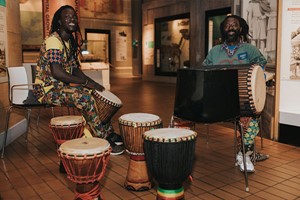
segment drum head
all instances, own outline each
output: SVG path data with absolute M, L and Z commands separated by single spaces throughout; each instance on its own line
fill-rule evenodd
M 264 73 L 261 67 L 257 65 L 255 66 L 254 66 L 251 79 L 251 84 L 253 100 L 254 106 L 257 113 L 263 112 L 262 111 L 263 109 L 265 104 L 266 96 L 266 85 L 264 75 Z
M 120 117 L 120 119 L 125 121 L 141 123 L 152 122 L 159 120 L 160 120 L 160 117 L 156 115 L 147 113 L 127 113 L 129 114 L 125 114 Z
M 55 117 L 50 120 L 50 124 L 52 125 L 65 126 L 77 124 L 76 125 L 83 123 L 81 122 L 85 122 L 85 120 L 83 116 L 71 115 L 67 115 L 69 116 L 63 116 Z
M 161 142 L 171 142 L 184 141 L 188 141 L 194 139 L 197 135 L 197 133 L 191 130 L 179 128 L 160 128 L 162 129 L 158 129 L 150 130 L 145 132 L 144 135 L 145 140 L 149 140 Z
M 65 142 L 59 147 L 59 151 L 64 154 L 75 155 L 92 155 L 101 153 L 107 150 L 110 146 L 110 145 L 107 140 L 93 137 L 94 138 L 81 138 L 69 140 Z
M 112 102 L 116 104 L 121 105 L 122 103 L 122 102 L 117 96 L 110 92 L 110 91 L 105 90 L 101 92 L 99 91 L 94 91 L 96 92 L 103 97 Z

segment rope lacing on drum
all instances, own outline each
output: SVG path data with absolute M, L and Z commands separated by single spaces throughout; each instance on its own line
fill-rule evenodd
M 75 199 L 93 200 L 94 199 L 100 196 L 102 200 L 100 188 L 100 184 L 98 182 L 91 190 L 85 193 L 80 193 L 76 191 L 75 192 Z
M 96 154 L 94 154 L 92 158 L 91 155 L 86 155 L 80 156 L 67 154 L 63 153 L 59 150 L 58 151 L 59 157 L 61 158 L 63 165 L 68 167 L 65 167 L 68 175 L 67 178 L 76 183 L 83 184 L 92 183 L 96 181 L 100 181 L 104 175 L 105 171 L 106 171 L 106 167 L 109 161 L 109 157 L 111 150 L 111 146 L 110 148 L 103 152 Z M 79 166 L 78 165 L 78 169 L 74 169 L 73 164 L 72 166 L 73 160 L 77 159 L 81 160 L 94 159 L 95 161 L 95 158 L 99 158 L 99 161 L 98 159 L 95 167 L 92 167 L 96 169 L 102 167 L 100 174 L 96 174 L 96 171 L 92 174 L 89 176 L 83 176 L 80 174 L 76 174 L 76 171 L 81 172 L 83 167 Z M 90 156 L 90 158 L 87 157 Z
M 144 156 L 144 153 L 141 153 L 131 152 L 128 150 L 126 150 L 127 153 L 131 155 L 140 156 Z
M 149 122 L 136 122 L 128 121 L 120 119 L 119 118 L 119 123 L 126 126 L 131 126 L 135 128 L 140 127 L 149 127 L 158 125 L 162 124 L 162 119 L 159 119 L 155 121 Z
M 161 142 L 165 143 L 163 142 L 169 143 L 176 142 L 189 141 L 193 140 L 197 137 L 197 133 L 195 131 L 194 134 L 186 137 L 176 138 L 163 138 L 147 137 L 146 135 L 145 139 L 150 141 L 157 142 Z

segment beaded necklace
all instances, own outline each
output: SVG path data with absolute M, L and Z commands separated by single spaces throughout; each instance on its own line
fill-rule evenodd
M 229 57 L 232 57 L 240 46 L 244 43 L 243 42 L 239 43 L 235 46 L 233 48 L 229 48 L 229 47 L 226 43 L 225 41 L 222 46 L 222 49 L 225 49 L 226 52 Z
M 71 47 L 72 49 L 70 38 L 66 43 L 60 34 L 61 33 L 57 32 L 59 36 L 64 47 L 65 52 L 66 56 L 66 61 L 69 62 L 73 59 L 70 58 L 74 57 L 72 55 L 72 51 Z M 70 64 L 68 64 L 69 68 L 69 70 L 65 69 L 71 74 L 73 73 L 73 66 Z
M 59 32 L 57 32 L 60 38 L 65 50 L 66 56 L 67 61 L 69 61 L 72 55 L 71 48 L 70 40 L 69 38 L 67 42 L 68 46 L 68 48 L 65 41 L 66 40 L 64 40 Z

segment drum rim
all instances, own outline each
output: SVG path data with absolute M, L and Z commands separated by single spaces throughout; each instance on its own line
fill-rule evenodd
M 102 95 L 104 93 L 102 92 L 97 90 L 93 90 L 92 93 L 93 94 L 98 98 L 99 98 L 104 101 L 104 102 L 114 106 L 117 107 L 121 107 L 123 104 L 120 98 L 116 96 L 116 95 L 109 91 L 105 90 L 104 91 L 109 93 L 111 94 L 118 99 L 120 103 L 114 101 Z
M 146 127 L 153 126 L 157 125 L 162 124 L 162 119 L 157 115 L 149 113 L 126 113 L 128 114 L 123 114 L 123 115 L 119 117 L 118 122 L 119 120 L 119 124 L 128 126 L 139 127 Z M 156 119 L 157 120 L 147 121 L 131 121 L 121 118 L 127 115 L 137 115 L 140 114 L 151 116 L 150 115 L 155 117 Z
M 121 119 L 125 121 L 129 121 L 130 120 L 122 119 L 123 118 L 126 116 L 133 115 L 143 115 L 151 117 L 155 117 L 157 119 L 149 121 L 145 121 L 145 122 L 149 122 L 156 121 L 160 119 L 161 119 L 158 115 L 150 113 L 139 112 L 136 112 L 132 113 L 127 113 L 120 116 L 119 119 Z
M 72 126 L 81 125 L 82 123 L 85 124 L 86 122 L 83 116 L 81 115 L 68 115 L 64 116 L 60 116 L 51 118 L 50 122 L 50 126 Z M 73 120 L 73 123 L 66 124 L 64 124 L 68 122 L 64 121 L 60 121 L 64 118 L 74 118 L 77 120 Z M 72 120 L 67 120 L 70 121 Z M 60 123 L 61 122 L 63 123 Z
M 143 133 L 143 137 L 145 141 L 161 142 L 164 143 L 172 143 L 181 142 L 192 141 L 196 139 L 198 135 L 198 133 L 192 130 L 180 128 L 163 128 L 159 129 L 156 129 L 147 131 Z M 147 135 L 151 132 L 156 131 L 161 131 L 163 130 L 172 130 L 186 132 L 190 132 L 191 134 L 182 137 L 172 138 L 163 138 L 155 137 L 152 135 Z
M 135 122 L 123 120 L 121 121 L 120 119 L 119 122 L 122 125 L 136 127 L 147 127 L 154 126 L 162 124 L 162 119 L 157 120 L 152 122 Z
M 67 141 L 60 145 L 60 146 L 58 150 L 62 154 L 68 155 L 72 157 L 72 155 L 77 155 L 78 158 L 80 154 L 82 156 L 102 154 L 100 153 L 104 152 L 110 148 L 110 145 L 108 141 L 107 140 L 95 137 L 91 137 L 87 138 L 83 137 L 82 138 L 78 138 L 70 140 Z M 81 147 L 83 147 L 79 145 L 88 141 L 93 141 L 93 149 L 79 148 Z M 76 147 L 70 147 L 70 145 L 74 145 Z M 102 146 L 98 145 L 101 144 L 102 144 Z M 94 152 L 89 152 L 89 151 L 93 151 Z
M 80 160 L 87 160 L 96 158 L 101 157 L 104 155 L 110 154 L 112 150 L 113 149 L 109 146 L 110 147 L 104 150 L 104 151 L 93 154 L 78 154 L 62 152 L 59 148 L 58 152 L 59 156 L 63 158 L 73 159 Z
M 66 125 L 62 124 L 56 124 L 58 125 L 54 124 L 50 124 L 50 126 L 49 124 L 50 128 L 72 128 L 85 125 L 85 122 L 80 122 L 82 123 L 74 124 L 64 124 Z

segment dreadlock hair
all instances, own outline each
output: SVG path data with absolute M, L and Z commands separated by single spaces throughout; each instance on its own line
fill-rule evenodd
M 69 56 L 73 56 L 77 61 L 78 55 L 82 54 L 81 53 L 82 37 L 82 36 L 79 25 L 77 23 L 76 31 L 72 34 L 70 36 L 70 43 L 71 41 L 70 50 Z M 52 20 L 51 27 L 49 34 L 51 34 L 55 32 L 57 32 L 61 39 L 63 41 L 63 40 L 60 34 L 59 35 L 60 24 L 59 22 L 61 18 L 62 12 L 66 9 L 71 9 L 76 13 L 75 9 L 72 6 L 68 5 L 63 5 L 65 6 L 61 6 L 55 13 Z M 66 48 L 65 43 L 63 42 L 63 44 L 66 50 Z
M 226 39 L 226 35 L 224 30 L 225 22 L 226 22 L 228 18 L 234 18 L 238 20 L 240 25 L 242 29 L 240 33 L 241 38 L 243 42 L 249 42 L 249 37 L 253 37 L 249 34 L 249 27 L 247 23 L 242 17 L 235 15 L 229 15 L 221 22 L 220 27 L 220 29 L 222 37 L 222 39 L 223 43 Z

